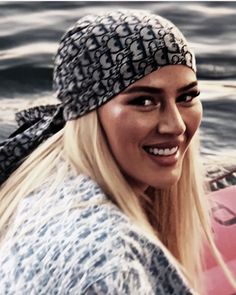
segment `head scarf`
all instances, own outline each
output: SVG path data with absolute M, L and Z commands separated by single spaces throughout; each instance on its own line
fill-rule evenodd
M 62 36 L 55 59 L 53 86 L 61 103 L 57 105 L 40 106 L 16 113 L 16 120 L 20 127 L 6 140 L 0 143 L 0 185 L 13 172 L 36 147 L 64 127 L 66 121 L 78 118 L 97 108 L 108 101 L 121 92 L 131 84 L 163 66 L 179 64 L 185 65 L 196 72 L 195 57 L 181 32 L 169 21 L 159 16 L 145 12 L 134 10 L 120 10 L 120 11 L 104 13 L 100 15 L 88 15 L 82 18 Z

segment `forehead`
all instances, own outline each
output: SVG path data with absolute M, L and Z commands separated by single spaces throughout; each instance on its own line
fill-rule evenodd
M 193 82 L 196 81 L 196 74 L 189 68 L 185 66 L 181 65 L 169 65 L 167 66 L 161 67 L 161 68 L 147 75 L 129 86 L 124 92 L 128 91 L 133 88 L 137 86 L 146 86 L 162 88 L 167 89 L 180 88 Z
M 54 78 L 54 88 L 57 93 L 57 98 L 63 102 L 66 107 L 63 112 L 63 114 L 66 120 L 74 119 L 85 114 L 110 100 L 117 95 L 121 93 L 134 82 L 163 66 L 176 64 L 181 65 L 185 65 L 195 71 L 195 59 L 194 55 L 182 33 L 170 22 L 156 15 L 132 11 L 128 12 L 114 12 L 102 15 L 82 18 L 78 23 L 66 32 L 62 39 L 55 59 Z M 148 83 L 145 79 L 143 83 Z

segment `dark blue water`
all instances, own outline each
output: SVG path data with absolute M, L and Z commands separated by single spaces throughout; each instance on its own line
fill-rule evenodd
M 52 97 L 51 86 L 53 63 L 53 57 L 56 51 L 58 42 L 64 31 L 83 15 L 94 10 L 117 9 L 121 7 L 133 8 L 150 10 L 169 19 L 179 27 L 189 41 L 196 54 L 198 66 L 198 76 L 202 90 L 202 99 L 204 107 L 204 117 L 201 129 L 201 134 L 203 146 L 201 151 L 205 155 L 224 155 L 236 158 L 236 125 L 235 121 L 236 105 L 236 2 L 121 2 L 88 2 L 84 1 L 76 2 L 6 2 L 2 1 L 0 5 L 0 130 L 0 139 L 5 137 L 12 128 L 12 113 L 27 103 L 30 104 L 36 100 L 40 102 L 40 97 Z

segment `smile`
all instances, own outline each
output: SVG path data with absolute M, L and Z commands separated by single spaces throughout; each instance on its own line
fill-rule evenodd
M 143 146 L 143 148 L 146 153 L 151 160 L 159 166 L 171 166 L 175 165 L 178 161 L 180 157 L 180 142 L 175 142 L 169 143 L 171 142 L 167 143 L 161 143 L 150 146 Z
M 161 148 L 153 147 L 155 148 L 150 147 L 146 147 L 144 148 L 146 152 L 147 152 L 152 155 L 159 156 L 169 156 L 173 155 L 177 152 L 178 148 L 178 146 L 174 146 L 176 147 L 168 148 Z

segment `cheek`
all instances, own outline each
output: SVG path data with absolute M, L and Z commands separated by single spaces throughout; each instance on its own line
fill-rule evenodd
M 189 138 L 190 136 L 190 140 L 194 135 L 195 133 L 198 129 L 200 125 L 202 117 L 202 105 L 200 101 L 192 108 L 191 108 L 186 116 L 186 122 Z
M 101 122 L 103 127 L 109 144 L 112 150 L 115 154 L 120 153 L 125 150 L 127 151 L 142 144 L 143 141 L 150 131 L 150 121 L 146 117 L 136 113 L 129 110 L 125 110 L 122 108 L 113 108 L 108 112 L 101 114 Z
M 117 148 L 121 145 L 126 145 L 126 149 L 127 148 L 131 145 L 136 144 L 141 140 L 144 135 L 146 131 L 146 129 L 142 122 L 133 116 L 124 114 L 120 114 L 119 116 L 113 117 L 112 117 L 107 125 L 107 136 L 109 139 L 110 144 L 114 144 Z

